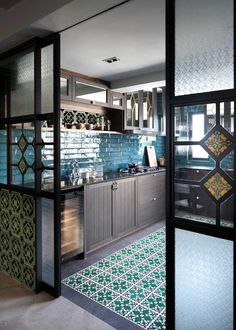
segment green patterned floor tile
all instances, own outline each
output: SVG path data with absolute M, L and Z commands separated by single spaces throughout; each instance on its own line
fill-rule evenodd
M 63 283 L 82 294 L 142 327 L 146 329 L 165 329 L 165 285 L 165 231 L 161 229 L 136 242 L 135 242 L 71 276 L 62 281 Z
M 114 265 L 114 263 L 109 260 L 105 259 L 104 259 L 100 261 L 99 261 L 93 265 L 95 267 L 101 270 L 105 271 L 109 268 L 113 267 Z
M 103 273 L 102 271 L 102 273 L 96 276 L 91 278 L 92 280 L 93 281 L 103 286 L 107 286 L 108 285 L 116 279 L 117 278 L 112 275 L 113 274 L 107 273 Z
M 163 284 L 154 291 L 154 293 L 159 295 L 160 296 L 164 298 L 166 298 L 166 286 L 164 282 Z
M 104 287 L 90 280 L 88 280 L 88 281 L 82 284 L 75 288 L 75 290 L 81 293 L 90 297 L 98 291 L 104 288 Z
M 138 252 L 132 255 L 132 259 L 135 260 L 142 262 L 143 261 L 147 259 L 147 257 L 145 253 L 142 253 L 142 251 L 140 252 Z
M 77 287 L 82 285 L 83 283 L 87 283 L 85 282 L 89 280 L 88 279 L 81 275 L 77 273 L 63 280 L 62 283 L 64 283 L 66 285 L 70 286 L 72 288 L 77 288 Z
M 107 288 L 110 288 L 108 289 L 112 290 L 117 293 L 121 294 L 125 292 L 125 291 L 129 289 L 132 284 L 120 278 L 117 278 L 117 279 L 108 285 Z
M 162 282 L 165 281 L 166 276 L 165 269 L 164 272 L 161 268 L 157 268 L 151 271 L 149 275 L 151 275 L 149 276 L 155 279 L 155 280 L 162 281 Z
M 153 319 L 157 317 L 157 314 L 153 311 L 149 309 L 144 307 L 144 306 L 139 305 L 131 311 L 126 317 L 135 323 L 146 329 L 147 329 L 153 320 Z
M 133 272 L 138 272 L 142 274 L 143 277 L 150 273 L 151 272 L 155 269 L 154 267 L 145 262 L 141 264 L 140 264 L 131 270 L 135 271 Z
M 140 261 L 139 260 L 135 260 L 130 258 L 129 258 L 125 259 L 126 260 L 120 262 L 119 265 L 120 266 L 125 268 L 127 272 L 128 271 L 130 270 L 130 269 L 135 267 L 140 264 Z
M 94 277 L 100 274 L 101 274 L 102 270 L 101 272 L 101 269 L 96 268 L 93 266 L 89 266 L 91 267 L 88 267 L 80 271 L 80 274 L 89 279 Z
M 150 246 L 146 246 L 146 247 L 142 249 L 142 252 L 146 254 L 147 255 L 152 255 L 156 253 L 158 251 L 156 249 L 149 245 Z
M 130 313 L 132 309 L 134 309 L 137 305 L 137 303 L 131 300 L 126 298 L 127 297 L 120 296 L 109 305 L 109 309 L 110 309 L 115 312 L 123 316 L 125 316 L 129 313 Z
M 138 303 L 139 303 L 145 299 L 150 293 L 150 292 L 142 288 L 137 285 L 134 285 L 134 286 L 128 289 L 123 295 L 127 298 L 132 300 Z
M 164 313 L 160 314 L 159 314 L 156 319 L 152 322 L 148 328 L 148 330 L 165 330 L 166 328 L 166 318 Z
M 107 269 L 106 268 L 106 272 L 111 274 L 112 275 L 119 277 L 125 274 L 127 270 L 128 269 L 119 264 L 114 264 L 113 266 Z
M 124 258 L 124 256 L 120 253 L 115 253 L 117 254 L 113 254 L 105 258 L 104 261 L 108 261 L 113 263 L 117 263 L 123 260 Z
M 132 272 L 127 272 L 120 278 L 126 281 L 131 282 L 133 284 L 134 284 L 142 279 L 143 275 L 138 272 L 135 272 L 131 271 Z
M 102 305 L 106 306 L 108 305 L 114 300 L 118 297 L 121 297 L 117 293 L 105 287 L 101 290 L 94 293 L 91 297 L 94 300 Z
M 159 314 L 160 313 L 165 309 L 166 303 L 166 299 L 154 293 L 153 293 L 150 295 L 142 301 L 141 305 L 154 311 Z
M 140 281 L 137 285 L 138 285 L 143 288 L 152 292 L 160 286 L 162 284 L 157 280 L 153 279 L 155 278 L 150 278 L 148 275 Z

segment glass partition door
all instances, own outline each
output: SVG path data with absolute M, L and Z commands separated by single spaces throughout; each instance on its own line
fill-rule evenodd
M 176 0 L 167 2 L 167 45 L 166 78 L 168 166 L 167 173 L 167 224 L 166 228 L 167 240 L 167 329 L 187 330 L 192 329 L 234 329 L 234 295 L 235 279 L 234 272 L 235 230 L 235 209 L 236 205 L 234 172 L 235 168 L 235 85 L 234 4 L 233 0 L 220 1 L 210 0 Z
M 58 34 L 44 39 L 34 39 L 7 52 L 0 56 L 0 194 L 0 269 L 9 275 L 33 290 L 38 291 L 44 289 L 56 296 L 60 295 L 60 79 L 60 47 Z M 45 158 L 47 148 L 52 148 L 52 161 L 48 162 Z M 45 129 L 50 130 L 50 141 L 44 138 Z M 45 176 L 51 184 L 50 189 L 45 189 Z

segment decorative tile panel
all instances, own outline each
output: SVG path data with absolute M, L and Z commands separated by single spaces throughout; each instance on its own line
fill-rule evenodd
M 207 138 L 203 143 L 203 148 L 204 146 L 205 150 L 212 154 L 216 157 L 218 157 L 222 155 L 224 153 L 231 147 L 232 143 L 231 139 L 225 134 L 227 133 L 222 131 L 224 130 L 217 129 L 213 129 L 213 132 Z
M 225 195 L 233 188 L 219 172 L 216 172 L 216 173 L 209 177 L 207 181 L 204 184 L 204 186 L 216 200 L 222 199 L 221 198 Z
M 35 202 L 32 196 L 21 194 L 17 192 L 10 192 L 4 189 L 0 189 L 0 270 L 6 273 L 18 281 L 30 288 L 35 290 L 35 257 L 36 253 L 35 248 Z

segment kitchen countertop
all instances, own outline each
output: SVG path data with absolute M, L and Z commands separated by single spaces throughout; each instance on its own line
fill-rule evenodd
M 126 178 L 130 178 L 145 175 L 158 173 L 166 171 L 166 169 L 165 168 L 161 168 L 158 170 L 153 171 L 149 172 L 137 173 L 134 174 L 128 173 L 110 172 L 104 173 L 103 177 L 99 178 L 95 178 L 83 179 L 83 183 L 79 184 L 75 184 L 67 183 L 62 187 L 61 188 L 62 193 L 71 192 L 78 190 L 83 189 L 84 186 L 93 184 L 98 183 L 107 182 L 116 180 L 120 180 Z M 66 181 L 61 181 L 64 182 Z

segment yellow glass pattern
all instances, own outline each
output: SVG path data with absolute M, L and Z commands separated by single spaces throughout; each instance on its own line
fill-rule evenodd
M 232 144 L 231 140 L 222 132 L 218 130 L 215 130 L 208 138 L 204 143 L 208 150 L 212 153 L 217 157 L 218 157 L 226 151 Z
M 223 197 L 226 193 L 232 189 L 232 187 L 220 173 L 217 172 L 207 180 L 204 184 L 205 187 L 211 194 L 216 200 L 218 200 Z
M 22 152 L 23 152 L 27 144 L 27 141 L 24 136 L 21 136 L 18 142 L 18 145 L 21 151 Z
M 22 158 L 19 163 L 18 166 L 18 167 L 22 174 L 26 172 L 24 171 L 26 171 L 28 166 L 27 165 L 27 164 L 23 158 Z

